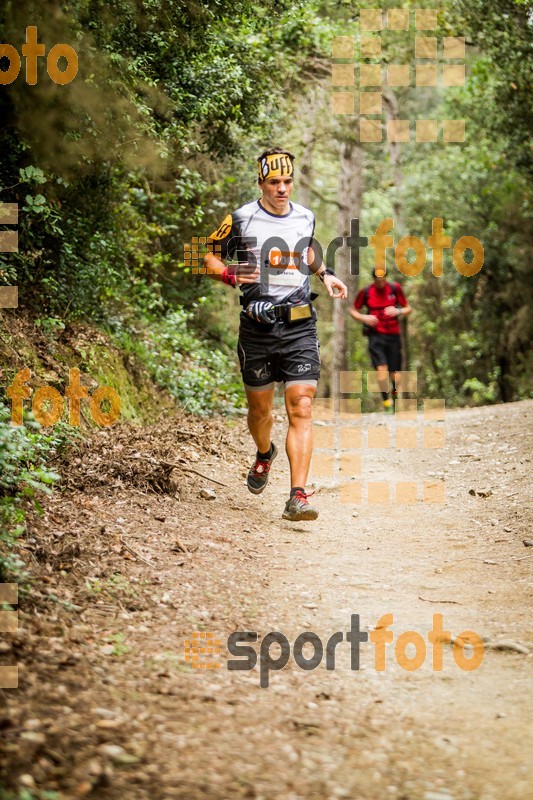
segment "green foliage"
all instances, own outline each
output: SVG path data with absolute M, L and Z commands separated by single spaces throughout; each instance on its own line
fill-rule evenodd
M 531 25 L 531 3 L 527 0 L 459 0 L 453 4 L 453 10 L 461 16 L 461 26 L 472 44 L 476 45 L 487 59 L 481 72 L 478 65 L 477 71 L 483 84 L 475 88 L 482 89 L 483 101 L 476 95 L 474 108 L 477 109 L 478 125 L 496 139 L 505 138 L 507 154 L 515 166 L 533 176 L 533 160 L 531 154 L 531 134 L 533 127 L 533 115 L 531 101 L 531 86 L 533 79 L 533 37 Z
M 438 149 L 419 160 L 412 160 L 405 171 L 405 204 L 406 226 L 412 231 L 429 226 L 432 215 L 442 217 L 452 245 L 462 236 L 474 236 L 483 243 L 485 261 L 481 271 L 470 279 L 458 273 L 453 266 L 450 250 L 445 251 L 444 277 L 432 277 L 429 264 L 419 278 L 408 281 L 416 312 L 411 328 L 414 332 L 413 353 L 426 385 L 431 391 L 444 393 L 448 400 L 455 402 L 483 402 L 506 401 L 527 397 L 530 390 L 528 353 L 533 329 L 529 312 L 533 296 L 526 253 L 531 249 L 531 191 L 524 176 L 509 164 L 505 141 L 494 141 L 480 132 L 477 138 L 460 148 L 448 148 L 444 153 Z M 475 121 L 467 117 L 467 125 L 474 125 Z
M 329 92 L 332 35 L 359 35 L 358 12 L 361 7 L 395 8 L 394 0 L 361 4 L 328 0 L 227 0 L 148 0 L 137 4 L 124 0 L 101 3 L 73 0 L 61 15 L 51 15 L 35 0 L 3 4 L 0 14 L 6 41 L 18 42 L 30 18 L 46 42 L 67 41 L 81 53 L 77 79 L 51 93 L 44 90 L 44 74 L 30 96 L 21 78 L 0 92 L 0 198 L 20 204 L 19 253 L 0 255 L 0 283 L 17 284 L 22 305 L 38 310 L 38 325 L 48 338 L 73 318 L 116 327 L 117 341 L 129 352 L 135 352 L 157 382 L 189 409 L 201 413 L 234 408 L 242 403 L 228 326 L 220 325 L 218 291 L 211 282 L 190 274 L 183 258 L 184 246 L 194 236 L 207 236 L 228 211 L 255 196 L 254 156 L 266 144 L 297 142 L 305 130 L 321 143 L 320 180 L 315 187 L 321 196 L 334 198 L 339 143 L 354 136 L 354 120 L 332 120 L 330 113 L 312 113 L 308 131 L 307 104 Z M 481 274 L 467 280 L 448 263 L 444 279 L 431 278 L 428 266 L 421 278 L 404 281 L 416 312 L 410 324 L 413 365 L 419 370 L 423 387 L 456 402 L 483 402 L 527 396 L 528 389 L 531 292 L 527 274 L 527 253 L 531 245 L 531 195 L 526 183 L 531 129 L 529 103 L 531 32 L 527 3 L 510 0 L 461 0 L 439 4 L 439 35 L 467 36 L 467 85 L 451 89 L 411 87 L 393 89 L 402 117 L 467 120 L 467 141 L 464 146 L 414 143 L 398 146 L 401 169 L 392 166 L 389 145 L 365 147 L 364 234 L 369 234 L 384 214 L 396 217 L 395 241 L 409 231 L 427 238 L 432 217 L 443 217 L 448 236 L 474 235 L 484 243 L 486 260 Z M 413 31 L 382 31 L 383 63 L 403 63 L 415 58 Z M 318 207 L 318 230 L 337 235 L 335 200 L 320 205 L 313 196 L 313 207 Z M 363 272 L 370 267 L 371 248 L 362 253 Z M 400 5 L 413 11 L 418 4 L 411 0 Z M 357 338 L 358 359 L 365 347 Z M 294 113 L 298 96 L 303 113 Z
M 235 359 L 222 350 L 214 347 L 206 340 L 202 341 L 191 325 L 195 313 L 178 307 L 163 317 L 148 320 L 134 328 L 128 327 L 118 320 L 114 320 L 113 337 L 125 354 L 133 353 L 145 367 L 158 385 L 165 389 L 190 412 L 203 415 L 215 412 L 230 413 L 243 405 L 243 390 L 235 365 Z
M 47 466 L 47 461 L 70 441 L 71 428 L 59 422 L 49 434 L 44 434 L 31 413 L 26 412 L 24 425 L 14 427 L 11 423 L 11 411 L 4 402 L 0 400 L 0 581 L 6 579 L 11 573 L 21 577 L 22 563 L 12 550 L 17 538 L 24 532 L 25 511 L 31 506 L 37 511 L 41 510 L 39 499 L 44 494 L 49 494 L 60 476 Z
M 64 322 L 60 319 L 52 317 L 35 318 L 34 324 L 36 328 L 40 328 L 44 334 L 53 337 L 56 332 L 64 330 L 66 326 Z
M 106 637 L 106 641 L 113 645 L 113 649 L 111 655 L 118 658 L 130 652 L 131 648 L 125 644 L 125 634 L 121 632 L 117 632 Z
M 57 292 L 59 285 L 53 276 L 54 244 L 63 233 L 60 223 L 61 215 L 57 200 L 51 196 L 47 197 L 35 187 L 47 183 L 47 179 L 41 169 L 33 166 L 19 169 L 16 182 L 9 187 L 9 195 L 4 195 L 3 199 L 7 202 L 18 202 L 21 213 L 19 215 L 19 240 L 22 244 L 17 253 L 0 255 L 0 279 L 2 283 L 15 282 L 28 288 L 31 294 L 38 291 L 50 296 Z M 14 157 L 13 152 L 21 152 L 21 147 L 12 140 L 13 148 L 10 158 Z M 0 176 L 7 166 L 0 156 Z
M 411 142 L 392 148 L 387 144 L 366 148 L 365 194 L 363 201 L 363 233 L 370 236 L 379 220 L 389 215 L 395 219 L 394 242 L 411 233 L 427 243 L 433 218 L 443 218 L 445 235 L 450 236 L 453 244 L 462 236 L 473 236 L 483 243 L 485 260 L 481 272 L 468 279 L 453 267 L 451 248 L 444 251 L 444 276 L 437 278 L 431 274 L 431 251 L 427 248 L 427 263 L 419 278 L 404 278 L 395 266 L 392 251 L 388 264 L 391 274 L 402 281 L 415 312 L 409 320 L 411 368 L 418 371 L 420 393 L 443 397 L 451 404 L 480 403 L 517 400 L 531 395 L 531 342 L 533 327 L 529 311 L 533 298 L 529 261 L 532 244 L 532 197 L 530 183 L 531 106 L 528 96 L 531 68 L 531 26 L 526 5 L 509 0 L 469 0 L 446 3 L 439 13 L 439 36 L 466 36 L 466 82 L 464 87 L 423 89 L 419 87 L 389 88 L 385 94 L 396 98 L 399 118 L 411 118 Z M 413 119 L 465 119 L 466 139 L 465 144 L 421 143 L 413 141 Z M 406 62 L 414 57 L 413 31 L 384 33 L 382 60 L 387 63 Z M 365 283 L 376 253 L 370 248 L 362 252 L 362 269 Z M 395 155 L 399 160 L 396 166 L 390 162 Z
M 30 790 L 22 788 L 15 792 L 7 791 L 0 786 L 0 800 L 61 800 L 59 793 L 53 790 L 46 790 L 34 789 Z
M 100 5 L 77 0 L 54 22 L 34 0 L 24 0 L 19 4 L 7 4 L 0 13 L 7 40 L 18 41 L 30 17 L 44 40 L 69 41 L 83 54 L 75 80 L 50 96 L 38 86 L 33 93 L 30 114 L 22 81 L 6 86 L 0 96 L 0 114 L 5 124 L 0 135 L 0 182 L 5 200 L 20 204 L 20 252 L 0 259 L 0 281 L 19 284 L 22 303 L 51 317 L 105 320 L 114 305 L 132 304 L 145 311 L 166 311 L 164 301 L 191 307 L 198 295 L 198 285 L 183 268 L 183 245 L 194 235 L 208 234 L 198 226 L 218 224 L 219 209 L 211 204 L 222 192 L 229 205 L 251 177 L 242 167 L 243 155 L 249 160 L 249 140 L 267 136 L 288 111 L 288 84 L 296 81 L 327 29 L 315 15 L 315 4 L 291 0 L 268 2 L 189 3 L 182 0 L 152 0 L 137 5 L 125 0 Z M 224 172 L 212 162 L 224 155 L 228 177 L 238 168 L 242 175 L 231 193 Z

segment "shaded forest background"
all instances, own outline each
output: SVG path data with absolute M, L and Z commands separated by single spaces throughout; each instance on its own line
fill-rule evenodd
M 266 146 L 279 144 L 296 153 L 296 200 L 312 207 L 317 217 L 317 237 L 322 244 L 348 232 L 351 217 L 361 219 L 361 235 L 370 236 L 381 219 L 393 216 L 395 243 L 408 232 L 428 241 L 433 217 L 441 217 L 452 242 L 467 234 L 483 241 L 486 262 L 479 274 L 467 279 L 456 271 L 447 252 L 443 278 L 432 277 L 430 263 L 416 278 L 405 278 L 389 263 L 390 277 L 401 281 L 416 312 L 409 324 L 409 368 L 418 371 L 418 394 L 445 398 L 449 405 L 510 401 L 528 396 L 531 383 L 531 174 L 531 4 L 517 0 L 463 0 L 439 3 L 439 36 L 466 36 L 467 81 L 463 88 L 388 88 L 383 95 L 386 118 L 466 119 L 466 143 L 359 144 L 357 117 L 331 114 L 331 48 L 334 35 L 359 35 L 359 8 L 438 7 L 431 2 L 263 2 L 159 0 L 74 0 L 68 3 L 6 0 L 0 9 L 1 40 L 21 50 L 27 25 L 36 25 L 47 52 L 57 42 L 69 43 L 79 53 L 79 75 L 64 87 L 51 82 L 41 58 L 37 86 L 24 81 L 24 61 L 18 80 L 0 88 L 0 201 L 19 203 L 19 253 L 0 254 L 0 284 L 19 285 L 20 309 L 0 312 L 0 331 L 6 383 L 23 364 L 8 358 L 14 319 L 26 318 L 53 347 L 77 338 L 78 365 L 90 373 L 93 344 L 102 333 L 127 371 L 141 370 L 190 412 L 232 412 L 244 405 L 235 354 L 238 319 L 238 294 L 191 272 L 184 258 L 184 246 L 194 236 L 208 236 L 229 210 L 256 197 L 255 157 Z M 30 427 L 12 431 L 7 403 L 0 408 L 0 458 L 4 467 L 1 489 L 5 501 L 23 483 L 28 493 L 57 479 L 46 466 L 46 453 L 71 437 L 67 425 L 46 433 Z M 343 311 L 322 296 L 318 301 L 324 368 L 323 394 L 334 391 L 334 369 L 367 367 L 365 340 Z M 383 63 L 414 63 L 414 28 L 409 31 L 383 32 Z M 362 250 L 360 286 L 369 281 L 374 251 Z M 142 418 L 134 397 L 122 404 L 126 418 Z M 339 274 L 347 273 L 348 254 L 345 248 L 336 257 Z M 3 522 L 12 529 L 20 513 L 10 505 Z M 106 382 L 121 390 L 118 371 L 109 367 Z M 350 302 L 359 282 L 350 276 Z

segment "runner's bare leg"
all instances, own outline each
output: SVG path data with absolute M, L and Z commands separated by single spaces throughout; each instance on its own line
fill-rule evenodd
M 377 379 L 379 387 L 381 392 L 389 392 L 389 376 L 388 369 L 387 365 L 379 365 L 376 367 L 377 375 Z
M 396 389 L 396 394 L 399 398 L 402 392 L 401 381 L 402 376 L 401 372 L 391 373 L 392 380 L 394 381 Z
M 248 426 L 257 448 L 259 452 L 265 453 L 269 450 L 271 442 L 271 431 L 273 423 L 272 410 L 275 388 L 252 391 L 246 389 L 246 393 L 248 404 Z
M 306 487 L 313 447 L 312 412 L 312 402 L 316 387 L 304 384 L 294 384 L 285 389 L 285 402 L 289 421 L 289 425 L 286 442 L 286 450 L 290 465 L 291 477 L 291 487 L 297 486 Z

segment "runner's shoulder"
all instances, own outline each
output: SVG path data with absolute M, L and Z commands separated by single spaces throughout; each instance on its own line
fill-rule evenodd
M 391 281 L 390 284 L 392 288 L 397 301 L 398 301 L 403 305 L 404 303 L 407 304 L 407 299 L 405 295 L 405 291 L 403 285 L 396 281 Z
M 244 204 L 234 211 L 233 211 L 231 215 L 234 221 L 241 222 L 244 220 L 248 219 L 256 213 L 257 213 L 259 209 L 257 200 L 254 200 Z
M 293 212 L 300 215 L 304 217 L 314 224 L 315 218 L 314 214 L 311 210 L 304 206 L 296 202 L 290 201 L 292 206 Z
M 241 206 L 237 209 L 227 214 L 222 222 L 216 230 L 211 234 L 210 239 L 217 241 L 227 240 L 239 235 L 241 231 L 252 215 L 257 208 L 254 202 L 250 202 Z

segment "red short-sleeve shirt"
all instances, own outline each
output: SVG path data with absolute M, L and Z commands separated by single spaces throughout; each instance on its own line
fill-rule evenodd
M 394 306 L 399 305 L 403 308 L 408 304 L 402 288 L 400 284 L 395 282 L 394 284 L 386 283 L 382 289 L 378 289 L 375 284 L 371 284 L 367 289 L 368 295 L 367 305 L 369 314 L 375 315 L 378 319 L 378 324 L 374 330 L 379 333 L 386 334 L 400 334 L 400 328 L 397 317 L 389 317 L 385 315 L 385 308 L 389 306 Z M 354 308 L 359 311 L 365 302 L 365 290 L 364 288 L 359 291 L 354 302 Z

